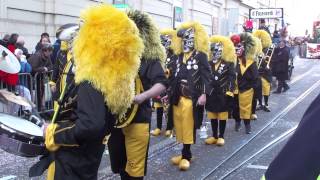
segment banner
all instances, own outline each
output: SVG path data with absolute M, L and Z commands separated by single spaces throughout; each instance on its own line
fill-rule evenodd
M 311 43 L 307 43 L 307 49 L 306 58 L 313 58 L 320 59 L 320 44 Z
M 283 18 L 283 8 L 262 8 L 260 9 L 250 9 L 249 12 L 249 18 L 252 19 L 268 19 L 279 18 Z

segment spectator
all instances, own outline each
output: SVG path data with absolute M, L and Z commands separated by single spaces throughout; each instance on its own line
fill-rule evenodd
M 41 47 L 43 43 L 51 43 L 49 36 L 49 34 L 45 32 L 46 33 L 43 33 L 42 32 L 41 37 L 35 48 L 36 52 L 42 49 L 41 48 Z
M 24 56 L 28 59 L 30 56 L 30 55 L 27 48 L 24 46 L 25 42 L 24 38 L 21 36 L 19 36 L 16 43 L 16 48 L 22 50 Z
M 42 46 L 41 50 L 40 50 L 30 57 L 28 61 L 31 64 L 32 68 L 32 74 L 35 76 L 37 72 L 38 73 L 42 73 L 35 77 L 36 84 L 37 100 L 37 102 L 38 110 L 41 111 L 43 107 L 43 99 L 44 95 L 45 85 L 47 83 L 48 75 L 46 72 L 51 71 L 53 67 L 51 62 L 51 58 L 52 51 L 53 49 L 51 44 L 49 43 L 45 43 L 40 46 Z
M 31 87 L 29 87 L 30 85 L 30 77 L 26 75 L 20 75 L 18 85 L 17 84 L 16 89 L 20 96 L 21 96 L 31 101 L 31 95 L 30 91 Z M 24 54 L 23 56 L 23 51 L 20 49 L 16 49 L 15 52 L 15 54 L 20 63 L 21 68 L 19 73 L 31 73 L 31 65 L 28 63 L 26 58 Z M 31 111 L 31 108 L 25 107 L 24 107 L 21 109 Z
M 34 74 L 38 72 L 46 72 L 52 69 L 51 56 L 50 58 L 53 49 L 51 44 L 49 43 L 45 43 L 41 45 L 42 47 L 40 51 L 32 55 L 28 60 L 32 67 L 32 73 Z
M 281 40 L 278 47 L 274 50 L 274 53 L 272 59 L 272 70 L 278 81 L 278 87 L 276 91 L 273 92 L 276 93 L 280 93 L 282 92 L 282 88 L 284 93 L 285 92 L 289 89 L 288 83 L 287 85 L 286 80 L 288 80 L 288 70 L 289 52 L 289 47 L 286 46 L 286 42 L 283 40 Z
M 260 19 L 260 24 L 259 28 L 260 30 L 264 30 L 269 33 L 270 36 L 271 34 L 268 26 L 266 26 L 266 24 L 265 19 Z
M 5 34 L 3 38 L 4 39 L 0 39 L 0 45 L 1 45 L 7 48 L 8 44 L 8 43 L 10 36 L 9 34 Z
M 8 45 L 7 47 L 13 54 L 15 52 L 17 39 L 18 39 L 19 35 L 15 33 L 11 34 L 11 35 L 8 41 Z

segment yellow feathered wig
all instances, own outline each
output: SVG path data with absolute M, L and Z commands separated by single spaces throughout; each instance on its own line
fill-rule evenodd
M 228 37 L 217 35 L 215 35 L 210 37 L 210 43 L 221 43 L 223 47 L 222 54 L 222 59 L 227 62 L 230 62 L 235 64 L 237 58 L 235 50 L 235 48 L 232 41 Z M 212 56 L 212 52 L 210 52 L 210 57 Z
M 256 44 L 256 56 L 262 55 L 263 53 L 262 43 L 261 42 L 259 38 L 253 36 L 253 38 Z
M 191 22 L 186 22 L 180 25 L 180 26 L 177 31 L 182 30 L 180 29 L 185 29 L 194 28 L 195 32 L 195 40 L 194 38 L 195 44 L 195 50 L 200 51 L 208 55 L 209 55 L 209 37 L 204 27 L 200 23 L 193 21 Z M 181 44 L 180 50 L 182 53 L 182 46 Z
M 148 14 L 141 12 L 137 10 L 132 10 L 128 12 L 127 13 L 129 18 L 133 20 L 138 28 L 145 47 L 142 57 L 145 60 L 159 60 L 164 64 L 166 57 L 165 48 L 162 46 L 160 38 L 160 33 L 157 27 L 150 16 Z
M 246 33 L 241 33 L 240 35 L 240 39 L 243 44 L 244 44 L 245 54 L 245 58 L 248 59 L 254 60 L 256 56 L 257 48 L 256 42 L 253 37 L 250 33 L 244 32 Z
M 80 18 L 83 23 L 74 41 L 74 56 L 76 68 L 75 82 L 79 83 L 83 81 L 88 81 L 98 90 L 102 92 L 106 104 L 112 113 L 118 115 L 119 117 L 123 117 L 126 111 L 130 106 L 133 100 L 135 87 L 134 83 L 140 64 L 140 58 L 144 48 L 142 40 L 139 36 L 139 32 L 134 22 L 130 20 L 126 14 L 109 5 L 102 4 L 100 5 L 91 7 L 82 12 Z
M 170 49 L 174 51 L 172 52 L 177 55 L 181 53 L 182 51 L 181 52 L 182 48 L 181 50 L 182 44 L 181 40 L 177 35 L 177 31 L 173 29 L 169 29 L 170 28 L 166 29 L 162 29 L 160 32 L 161 35 L 168 35 L 172 37 L 171 42 Z
M 265 49 L 263 48 L 268 48 L 272 45 L 272 41 L 271 37 L 268 32 L 267 32 L 264 30 L 257 30 L 253 32 L 253 36 L 254 36 L 260 39 L 261 40 L 262 48 Z

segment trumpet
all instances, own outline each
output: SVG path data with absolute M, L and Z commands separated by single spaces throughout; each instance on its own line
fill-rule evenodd
M 267 50 L 265 54 L 263 56 L 259 57 L 258 62 L 258 70 L 262 68 L 266 68 L 269 69 L 270 67 L 269 68 L 271 60 L 275 47 L 275 46 L 273 43 Z

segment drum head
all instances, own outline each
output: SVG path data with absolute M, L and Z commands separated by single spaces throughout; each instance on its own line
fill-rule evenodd
M 24 133 L 28 135 L 40 137 L 43 137 L 43 132 L 41 128 L 35 124 L 29 121 L 16 117 L 1 113 L 0 114 L 0 124 L 2 124 L 21 133 Z

